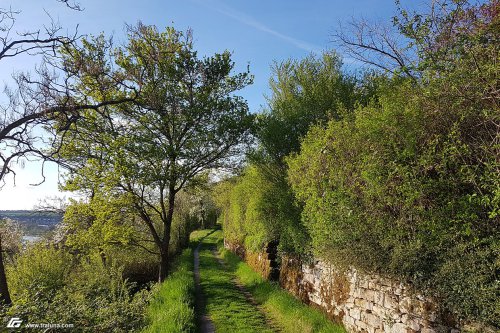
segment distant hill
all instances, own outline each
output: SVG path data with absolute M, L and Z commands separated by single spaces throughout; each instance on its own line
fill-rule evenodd
M 0 210 L 0 219 L 6 218 L 14 220 L 20 223 L 20 224 L 24 230 L 24 235 L 35 236 L 40 236 L 54 229 L 56 225 L 62 221 L 62 214 L 53 212 L 47 212 L 28 210 Z

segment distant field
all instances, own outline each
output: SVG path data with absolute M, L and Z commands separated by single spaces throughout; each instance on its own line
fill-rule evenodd
M 25 210 L 0 210 L 0 219 L 8 218 L 19 222 L 24 231 L 24 234 L 30 236 L 41 236 L 54 229 L 57 224 L 62 221 L 62 214 L 51 212 L 44 212 Z

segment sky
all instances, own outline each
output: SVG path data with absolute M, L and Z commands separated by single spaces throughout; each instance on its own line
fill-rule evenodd
M 251 112 L 258 112 L 265 107 L 272 64 L 291 58 L 300 59 L 310 54 L 335 49 L 330 37 L 340 22 L 347 22 L 353 17 L 363 17 L 370 20 L 388 22 L 395 12 L 394 0 L 266 0 L 162 0 L 105 0 L 79 0 L 83 11 L 73 11 L 54 0 L 0 0 L 0 7 L 20 10 L 16 24 L 16 31 L 20 32 L 43 26 L 50 20 L 48 14 L 70 33 L 77 27 L 79 34 L 100 34 L 113 35 L 115 42 L 122 43 L 126 41 L 124 30 L 125 24 L 135 24 L 139 21 L 163 29 L 170 25 L 179 30 L 193 29 L 195 48 L 202 55 L 209 55 L 226 50 L 232 51 L 237 70 L 244 71 L 248 65 L 255 78 L 254 84 L 239 92 L 247 99 Z M 46 164 L 44 170 L 45 182 L 38 186 L 29 185 L 43 180 L 41 162 L 27 161 L 23 167 L 14 166 L 17 173 L 15 184 L 12 177 L 6 178 L 7 184 L 0 189 L 0 210 L 32 209 L 43 199 L 53 197 L 71 197 L 68 193 L 58 192 L 59 171 L 56 165 Z M 28 69 L 34 65 L 34 58 L 16 57 L 0 63 L 0 85 L 9 84 L 12 72 Z M 403 5 L 412 2 L 402 0 Z M 349 63 L 351 59 L 345 59 L 345 64 Z M 3 94 L 0 89 L 0 103 Z

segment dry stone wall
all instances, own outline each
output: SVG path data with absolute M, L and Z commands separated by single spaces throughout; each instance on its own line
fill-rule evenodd
M 380 332 L 409 333 L 420 332 L 424 333 L 445 332 L 458 332 L 452 319 L 438 312 L 438 308 L 432 300 L 415 293 L 410 287 L 402 283 L 374 274 L 363 274 L 352 268 L 345 271 L 338 270 L 328 263 L 318 260 L 311 264 L 300 264 L 300 278 L 295 281 L 299 287 L 295 287 L 294 293 L 307 302 L 323 309 L 331 318 L 343 323 L 350 332 L 364 332 L 375 333 Z M 286 280 L 291 273 L 284 271 L 282 280 Z M 297 259 L 284 258 L 284 262 Z
M 343 323 L 347 330 L 351 332 L 360 332 L 377 333 L 381 332 L 402 333 L 429 333 L 448 332 L 453 333 L 460 332 L 452 316 L 438 311 L 438 307 L 434 301 L 417 293 L 409 285 L 375 274 L 366 274 L 352 268 L 345 270 L 340 270 L 321 260 L 305 263 L 296 258 L 290 257 L 282 257 L 279 273 L 279 281 L 281 286 L 291 292 L 305 303 L 322 309 L 332 320 Z M 265 278 L 269 278 L 273 263 L 266 248 L 260 253 L 252 254 L 242 252 L 240 247 L 233 244 L 225 243 L 227 248 L 235 252 L 244 253 L 242 257 L 258 272 Z

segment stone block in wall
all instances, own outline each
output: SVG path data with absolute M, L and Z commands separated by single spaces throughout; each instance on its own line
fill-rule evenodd
M 390 330 L 385 329 L 386 332 L 393 333 L 408 333 L 408 330 L 405 324 L 401 323 L 396 323 L 389 327 Z
M 374 328 L 382 328 L 383 324 L 382 319 L 376 315 L 371 313 L 366 313 L 362 315 L 362 320 L 370 326 Z
M 434 329 L 430 328 L 422 328 L 420 332 L 421 333 L 436 333 L 436 331 Z
M 384 297 L 384 307 L 388 309 L 398 310 L 399 312 L 399 301 L 397 297 L 395 295 L 393 296 L 386 294 Z
M 350 316 L 351 315 L 346 315 L 344 318 L 344 324 L 347 326 L 354 326 L 355 324 L 356 319 Z
M 246 251 L 245 260 L 250 267 L 255 271 L 259 273 L 264 279 L 269 279 L 271 271 L 270 261 L 268 260 L 266 252 L 255 253 Z
M 361 320 L 356 320 L 355 323 L 356 330 L 359 332 L 360 331 L 368 331 L 368 325 L 364 322 Z
M 242 259 L 245 259 L 245 249 L 243 245 L 238 243 L 229 241 L 226 239 L 224 239 L 224 247 L 232 252 L 238 256 Z
M 409 328 L 414 331 L 419 331 L 421 327 L 421 326 L 419 323 L 418 319 L 402 319 L 402 322 Z
M 361 320 L 361 310 L 358 308 L 351 308 L 353 309 L 349 310 L 349 316 L 357 320 Z
M 378 305 L 383 306 L 384 304 L 384 295 L 385 293 L 379 290 L 375 290 L 377 291 L 374 291 L 374 300 L 373 302 Z
M 364 299 L 371 303 L 373 303 L 375 298 L 375 292 L 372 290 L 368 289 L 364 291 L 363 296 Z
M 381 306 L 374 304 L 376 305 L 373 305 L 371 310 L 373 314 L 374 314 L 380 317 L 381 318 L 386 318 L 389 311 Z
M 310 301 L 309 295 L 312 290 L 311 284 L 303 282 L 303 271 L 302 262 L 298 258 L 291 256 L 283 256 L 281 262 L 281 267 L 279 277 L 279 284 L 305 303 L 309 305 Z

